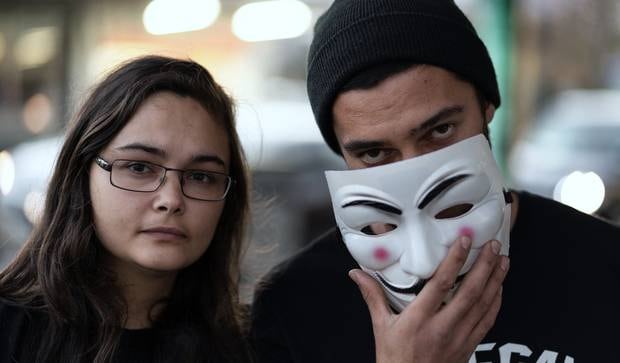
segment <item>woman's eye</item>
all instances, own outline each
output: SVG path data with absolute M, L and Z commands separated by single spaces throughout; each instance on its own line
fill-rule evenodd
M 454 133 L 455 129 L 455 128 L 454 124 L 448 123 L 447 124 L 443 124 L 436 127 L 431 131 L 431 137 L 434 139 L 444 139 L 450 137 Z
M 126 168 L 133 172 L 141 174 L 148 173 L 153 171 L 153 169 L 149 164 L 137 162 L 133 162 L 135 163 L 128 164 Z
M 378 164 L 379 163 L 386 159 L 389 154 L 388 151 L 380 149 L 371 149 L 373 150 L 368 150 L 361 153 L 360 157 L 359 157 L 361 161 L 368 165 Z
M 209 173 L 201 172 L 193 172 L 188 175 L 188 179 L 195 182 L 206 183 L 210 183 L 212 179 L 210 174 Z

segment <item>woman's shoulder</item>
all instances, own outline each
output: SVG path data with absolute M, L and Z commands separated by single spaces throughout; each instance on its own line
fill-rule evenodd
M 33 308 L 24 305 L 10 299 L 0 297 L 0 336 L 7 334 L 16 334 L 16 332 L 29 327 L 34 324 L 34 325 L 43 323 L 42 317 L 42 313 Z
M 5 361 L 19 355 L 21 348 L 23 335 L 30 329 L 34 321 L 30 309 L 11 300 L 0 297 L 0 361 Z
M 11 300 L 6 298 L 0 297 L 0 327 L 5 328 L 6 324 L 26 318 L 27 313 L 27 308 Z

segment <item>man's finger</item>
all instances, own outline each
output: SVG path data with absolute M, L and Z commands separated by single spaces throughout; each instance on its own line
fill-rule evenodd
M 453 287 L 459 272 L 466 260 L 471 247 L 471 238 L 468 236 L 460 236 L 449 249 L 447 257 L 442 261 L 434 275 L 427 283 L 415 300 L 409 307 L 415 305 L 418 311 L 422 310 L 424 313 L 429 314 L 436 312 L 441 305 L 447 294 Z
M 495 271 L 497 270 L 493 284 L 488 287 L 491 297 L 488 301 L 489 303 L 503 281 L 505 274 L 499 265 L 500 256 L 498 256 L 501 246 L 498 241 L 491 241 L 483 247 L 474 264 L 467 274 L 451 302 L 442 312 L 447 318 L 453 320 L 446 323 L 451 324 L 462 320 L 470 311 L 475 304 L 480 304 L 483 295 L 486 288 Z M 476 323 L 482 314 L 480 311 L 479 316 L 474 319 Z
M 383 291 L 377 282 L 367 274 L 361 270 L 357 269 L 352 269 L 349 273 L 350 278 L 356 283 L 368 307 L 371 316 L 373 327 L 378 327 L 392 314 Z
M 491 277 L 489 278 L 482 294 L 477 301 L 466 314 L 466 316 L 460 319 L 461 323 L 459 334 L 463 336 L 470 336 L 477 325 L 479 325 L 481 320 L 491 311 L 492 311 L 496 302 L 498 292 L 501 291 L 502 285 L 507 273 L 509 265 L 509 260 L 507 256 L 502 256 L 499 263 L 496 266 Z

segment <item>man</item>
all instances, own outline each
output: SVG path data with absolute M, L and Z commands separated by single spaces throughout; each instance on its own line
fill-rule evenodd
M 258 291 L 253 310 L 252 336 L 261 362 L 566 362 L 620 362 L 620 352 L 615 348 L 616 330 L 620 323 L 620 294 L 615 290 L 619 276 L 620 228 L 543 198 L 523 192 L 510 192 L 506 200 L 509 206 L 510 260 L 500 252 L 501 244 L 492 240 L 482 246 L 451 300 L 447 298 L 470 254 L 474 237 L 465 232 L 453 242 L 446 255 L 414 300 L 402 309 L 388 303 L 379 284 L 362 270 L 349 251 L 338 228 L 328 232 L 295 257 L 275 269 Z M 481 134 L 488 136 L 487 124 L 501 103 L 494 71 L 486 49 L 468 20 L 451 0 L 337 0 L 317 22 L 308 60 L 308 91 L 315 117 L 327 144 L 344 159 L 350 169 L 379 168 L 422 160 L 420 156 L 437 155 Z

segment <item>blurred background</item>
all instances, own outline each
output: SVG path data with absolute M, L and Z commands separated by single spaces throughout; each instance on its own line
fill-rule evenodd
M 46 184 L 67 123 L 91 86 L 116 64 L 134 56 L 153 53 L 194 59 L 208 68 L 238 102 L 238 129 L 252 169 L 255 191 L 250 249 L 246 258 L 244 278 L 247 287 L 276 263 L 292 254 L 334 223 L 323 170 L 343 168 L 343 162 L 326 148 L 316 127 L 305 93 L 305 60 L 315 19 L 331 4 L 330 0 L 282 0 L 262 1 L 240 0 L 0 0 L 0 268 L 10 260 L 28 235 L 42 205 Z M 503 103 L 490 127 L 495 155 L 510 185 L 559 200 L 587 213 L 620 222 L 620 2 L 612 0 L 457 0 L 487 45 L 496 67 Z

